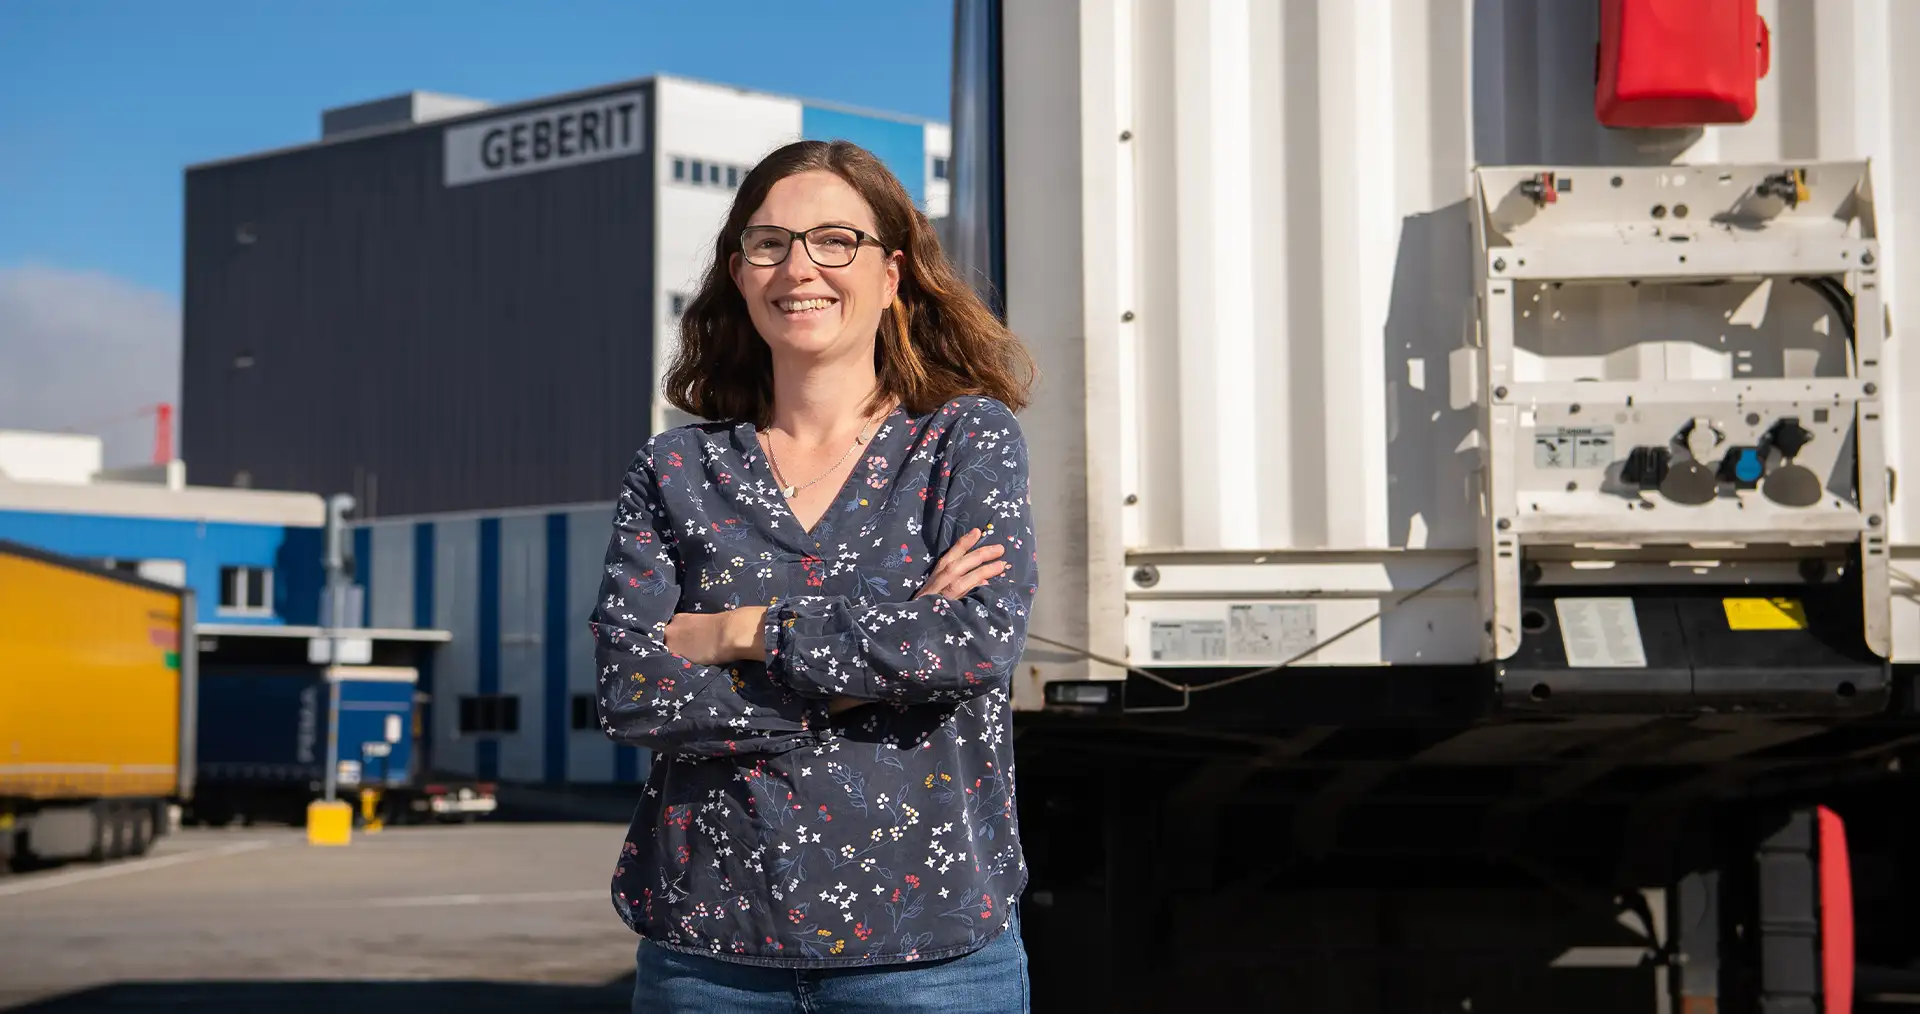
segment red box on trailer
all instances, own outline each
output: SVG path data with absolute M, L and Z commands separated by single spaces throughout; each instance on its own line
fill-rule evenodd
M 1623 128 L 1678 127 L 1747 122 L 1757 107 L 1757 81 L 1767 73 L 1770 58 L 1768 29 L 1753 0 L 1602 0 L 1596 77 L 1595 114 L 1605 126 Z

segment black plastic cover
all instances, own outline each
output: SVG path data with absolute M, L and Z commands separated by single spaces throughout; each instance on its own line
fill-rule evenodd
M 1650 592 L 1627 589 L 1567 587 L 1529 590 L 1523 597 L 1522 641 L 1516 653 L 1500 667 L 1502 694 L 1508 706 L 1543 710 L 1692 711 L 1703 709 L 1840 713 L 1879 710 L 1889 691 L 1890 665 L 1866 648 L 1859 589 L 1850 583 L 1817 585 L 1674 588 Z M 1577 667 L 1570 664 L 1555 603 L 1560 598 L 1630 598 L 1646 663 L 1645 667 Z M 1802 629 L 1749 629 L 1757 624 L 1730 621 L 1726 599 L 1773 599 L 1795 602 L 1806 623 Z

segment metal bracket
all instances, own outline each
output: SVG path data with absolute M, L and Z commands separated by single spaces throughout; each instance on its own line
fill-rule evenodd
M 1778 546 L 1859 554 L 1867 646 L 1883 657 L 1891 655 L 1886 472 L 1881 397 L 1882 311 L 1869 165 L 1864 161 L 1800 166 L 1492 167 L 1476 170 L 1474 228 L 1480 296 L 1478 397 L 1486 451 L 1480 566 L 1485 658 L 1507 660 L 1519 648 L 1522 572 L 1530 548 L 1603 546 L 1611 550 Z M 1806 184 L 1785 196 L 1774 181 L 1790 177 Z M 1540 200 L 1540 180 L 1554 180 L 1555 200 Z

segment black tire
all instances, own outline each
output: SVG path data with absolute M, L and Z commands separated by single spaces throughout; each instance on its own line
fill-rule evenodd
M 128 824 L 129 833 L 127 852 L 128 856 L 143 856 L 148 852 L 157 836 L 158 821 L 156 815 L 156 808 L 151 805 L 142 805 L 132 809 Z
M 132 833 L 131 826 L 131 807 L 120 803 L 111 803 L 106 805 L 103 823 L 107 842 L 106 855 L 109 860 L 117 860 L 125 858 L 129 853 Z
M 95 803 L 91 808 L 93 823 L 92 847 L 85 857 L 86 861 L 93 863 L 102 863 L 114 858 L 112 854 L 114 841 L 113 822 L 113 812 L 109 803 Z

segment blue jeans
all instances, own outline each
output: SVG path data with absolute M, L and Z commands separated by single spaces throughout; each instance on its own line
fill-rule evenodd
M 1016 912 L 1010 926 L 986 946 L 967 955 L 938 961 L 841 969 L 786 969 L 745 965 L 671 951 L 642 939 L 636 957 L 637 977 L 631 1010 L 635 1014 L 996 1014 L 1026 1014 L 1029 1010 L 1028 962 Z

